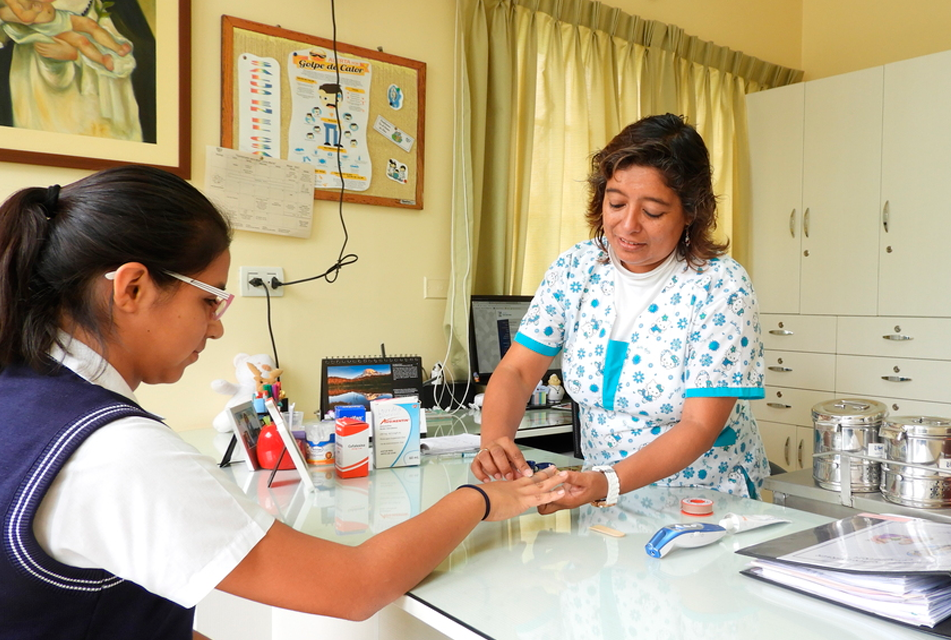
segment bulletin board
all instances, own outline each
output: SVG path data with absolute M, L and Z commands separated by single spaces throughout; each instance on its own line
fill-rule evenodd
M 343 200 L 349 202 L 415 209 L 423 208 L 425 96 L 426 63 L 338 42 L 325 39 L 225 15 L 222 19 L 222 99 L 221 146 L 262 155 L 315 165 L 315 200 L 338 200 L 341 196 L 341 173 L 343 177 Z

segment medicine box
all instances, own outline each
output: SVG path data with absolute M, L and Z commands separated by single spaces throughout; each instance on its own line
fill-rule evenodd
M 336 419 L 335 426 L 335 451 L 334 462 L 336 470 L 338 476 L 344 478 L 369 476 L 369 426 L 366 421 L 350 417 Z
M 373 437 L 374 467 L 378 469 L 393 467 L 418 466 L 420 462 L 420 431 L 422 416 L 421 405 L 417 397 L 402 397 L 383 400 L 375 400 L 371 402 L 371 411 L 373 419 Z

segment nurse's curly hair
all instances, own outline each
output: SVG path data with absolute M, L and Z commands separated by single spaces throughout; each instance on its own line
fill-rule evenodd
M 678 242 L 677 251 L 693 267 L 702 266 L 707 260 L 725 254 L 730 242 L 718 243 L 713 236 L 716 225 L 717 202 L 712 187 L 712 170 L 707 149 L 699 133 L 680 116 L 666 114 L 646 117 L 627 126 L 602 149 L 592 156 L 590 173 L 588 177 L 590 196 L 586 217 L 592 236 L 603 250 L 607 250 L 603 222 L 603 205 L 607 183 L 616 171 L 634 166 L 653 167 L 661 173 L 665 182 L 680 198 L 688 224 L 684 234 Z

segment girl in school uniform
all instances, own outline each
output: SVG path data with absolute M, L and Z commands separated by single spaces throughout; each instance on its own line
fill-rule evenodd
M 15 193 L 0 208 L 0 473 L 0 638 L 193 638 L 193 607 L 214 588 L 281 608 L 362 620 L 414 586 L 459 544 L 481 519 L 501 520 L 561 497 L 564 474 L 549 470 L 515 482 L 466 487 L 450 493 L 425 512 L 352 548 L 302 534 L 278 522 L 225 476 L 213 461 L 197 452 L 137 402 L 133 391 L 141 384 L 173 383 L 198 359 L 208 340 L 222 336 L 222 316 L 234 296 L 223 291 L 229 269 L 231 232 L 227 221 L 206 198 L 182 179 L 157 169 L 130 165 L 99 172 L 65 187 L 28 188 Z M 301 557 L 320 557 L 322 570 L 314 573 Z

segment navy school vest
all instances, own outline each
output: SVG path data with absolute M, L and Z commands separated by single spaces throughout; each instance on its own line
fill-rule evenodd
M 65 462 L 90 434 L 114 420 L 132 415 L 155 418 L 122 396 L 88 382 L 65 368 L 52 375 L 40 375 L 27 367 L 11 366 L 0 372 L 0 525 L 0 638 L 61 640 L 96 639 L 192 639 L 194 609 L 187 609 L 103 570 L 77 568 L 58 562 L 43 551 L 33 535 L 33 522 L 41 500 Z

